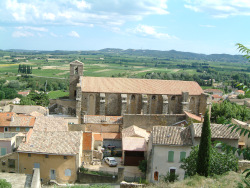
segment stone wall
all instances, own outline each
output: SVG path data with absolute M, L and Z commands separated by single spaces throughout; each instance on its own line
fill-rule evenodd
M 68 124 L 68 127 L 69 131 L 85 131 L 85 124 Z
M 38 168 L 34 168 L 33 171 L 32 178 L 31 187 L 34 188 L 41 188 L 40 173 L 40 169 Z
M 0 168 L 1 172 L 13 172 L 17 173 L 18 171 L 18 155 L 15 151 L 15 153 L 11 153 L 0 157 Z
M 113 124 L 85 124 L 85 131 L 91 132 L 104 133 L 119 133 L 121 130 L 121 126 L 123 125 Z
M 239 167 L 238 165 L 239 169 L 238 172 L 242 173 L 243 171 L 250 168 L 250 161 L 246 160 L 242 160 L 240 161 L 239 162 Z
M 105 176 L 90 174 L 82 173 L 78 172 L 78 177 L 77 181 L 80 183 L 116 183 L 118 178 L 117 177 L 116 175 L 114 178 L 111 176 Z
M 75 115 L 76 113 L 76 102 L 75 100 L 67 99 L 52 99 L 51 98 L 49 107 L 50 113 L 54 114 L 52 113 L 60 114 L 58 113 L 69 115 Z
M 125 114 L 123 118 L 123 128 L 126 128 L 132 125 L 135 125 L 139 127 L 148 130 L 146 131 L 151 131 L 153 126 L 157 125 L 161 125 L 164 126 L 164 125 L 168 126 L 180 121 L 185 120 L 186 118 L 185 114 L 169 114 L 165 115 L 161 114 L 143 115 L 139 114 L 135 115 L 129 114 Z

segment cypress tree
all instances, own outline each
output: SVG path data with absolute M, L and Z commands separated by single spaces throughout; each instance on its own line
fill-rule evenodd
M 196 170 L 199 175 L 204 176 L 206 177 L 210 175 L 210 171 L 211 155 L 211 134 L 210 123 L 210 119 L 209 115 L 208 110 L 207 110 L 204 116 L 204 120 L 202 128 L 201 138 L 199 148 L 198 156 L 197 161 L 197 165 Z

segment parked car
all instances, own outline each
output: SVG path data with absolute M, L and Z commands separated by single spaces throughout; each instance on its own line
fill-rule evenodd
M 105 157 L 104 159 L 107 164 L 111 167 L 113 166 L 116 167 L 117 166 L 117 162 L 114 157 Z

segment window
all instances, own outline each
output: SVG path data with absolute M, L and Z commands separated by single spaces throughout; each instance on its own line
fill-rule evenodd
M 7 163 L 5 161 L 2 161 L 2 166 L 3 166 Z
M 9 130 L 8 126 L 7 128 L 6 126 L 4 129 L 5 132 L 8 132 Z
M 67 156 L 64 156 L 64 159 L 67 159 Z
M 25 128 L 25 131 L 28 132 L 30 128 Z
M 186 158 L 186 152 L 180 152 L 180 162 L 184 161 L 182 160 Z
M 175 100 L 175 96 L 173 96 L 172 95 L 171 100 Z
M 28 153 L 28 157 L 31 157 L 31 153 Z
M 170 176 L 175 176 L 176 170 L 175 168 L 170 168 Z
M 7 149 L 5 148 L 1 148 L 1 151 L 0 156 L 6 155 L 7 151 Z
M 34 168 L 40 168 L 40 163 L 34 163 Z
M 49 158 L 49 155 L 45 155 L 45 158 Z
M 168 154 L 168 162 L 174 162 L 174 151 L 169 151 Z
M 16 127 L 16 131 L 20 131 L 20 127 Z
M 15 168 L 15 159 L 8 159 L 8 167 L 11 168 Z
M 71 170 L 70 169 L 66 169 L 65 172 L 65 176 L 71 176 Z
M 156 96 L 154 94 L 152 97 L 152 100 L 155 100 L 156 98 Z

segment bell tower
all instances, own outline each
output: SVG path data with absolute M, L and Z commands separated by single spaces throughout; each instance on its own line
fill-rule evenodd
M 69 92 L 69 98 L 72 99 L 76 99 L 76 95 L 77 89 L 76 87 L 79 82 L 80 76 L 83 76 L 83 63 L 77 60 L 70 63 L 70 75 Z

